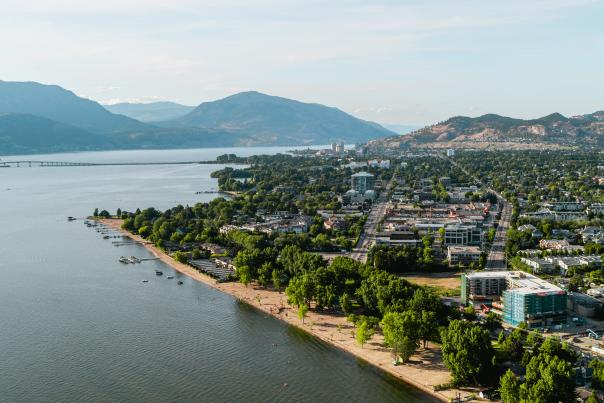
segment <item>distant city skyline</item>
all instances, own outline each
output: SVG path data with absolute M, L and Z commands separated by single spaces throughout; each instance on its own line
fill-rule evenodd
M 71 0 L 17 2 L 4 0 L 0 38 L 0 79 L 8 81 L 34 81 L 58 85 L 102 103 L 172 101 L 191 106 L 249 90 L 336 107 L 361 118 L 387 124 L 426 125 L 457 115 L 477 116 L 488 112 L 520 118 L 535 118 L 557 111 L 567 116 L 604 110 L 604 86 L 600 67 L 604 64 L 604 0 L 506 1 L 504 6 L 499 2 L 469 1 L 370 1 L 259 1 L 252 5 L 240 0 L 218 2 L 185 0 L 159 1 L 108 0 L 94 3 Z

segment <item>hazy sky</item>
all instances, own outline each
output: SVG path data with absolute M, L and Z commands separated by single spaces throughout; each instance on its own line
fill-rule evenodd
M 604 1 L 591 0 L 367 1 L 343 0 L 322 1 L 152 0 L 46 1 L 0 0 L 0 79 L 54 83 L 101 102 L 171 100 L 193 105 L 249 89 L 338 107 L 360 117 L 386 123 L 425 124 L 461 114 L 472 116 L 490 112 L 519 117 L 536 117 L 556 111 L 569 115 L 604 109 Z

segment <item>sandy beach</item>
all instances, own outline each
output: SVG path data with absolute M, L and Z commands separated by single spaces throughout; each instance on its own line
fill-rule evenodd
M 146 243 L 144 239 L 121 229 L 122 220 L 104 218 L 101 222 L 105 225 L 121 232 L 136 241 L 140 242 L 154 255 L 177 271 L 237 298 L 260 310 L 309 333 L 334 346 L 367 362 L 401 380 L 422 390 L 443 401 L 450 401 L 460 393 L 462 398 L 471 395 L 469 391 L 453 389 L 441 391 L 435 391 L 433 386 L 450 382 L 450 375 L 442 361 L 439 346 L 431 345 L 425 350 L 420 348 L 407 364 L 396 366 L 392 365 L 392 357 L 388 349 L 383 346 L 383 335 L 375 334 L 371 340 L 362 347 L 357 344 L 354 335 L 354 325 L 341 315 L 314 312 L 309 310 L 303 323 L 298 317 L 296 308 L 289 305 L 285 293 L 250 285 L 246 286 L 236 282 L 218 283 L 211 277 L 199 272 L 190 266 L 176 261 L 152 244 Z

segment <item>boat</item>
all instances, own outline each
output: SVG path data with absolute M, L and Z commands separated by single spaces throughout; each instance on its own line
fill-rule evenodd
M 177 283 L 178 285 L 182 285 L 183 283 L 184 282 L 179 280 Z
M 74 217 L 70 216 L 66 218 L 68 219 L 66 220 L 70 221 L 74 221 L 77 219 Z
M 143 283 L 148 283 L 148 280 L 142 280 Z
M 172 279 L 175 277 L 173 276 L 167 276 L 167 279 Z
M 163 275 L 163 272 L 159 270 L 156 270 L 155 273 L 158 277 L 159 276 Z
M 126 264 L 130 263 L 129 262 L 128 258 L 127 258 L 123 256 L 122 255 L 119 259 L 120 262 Z

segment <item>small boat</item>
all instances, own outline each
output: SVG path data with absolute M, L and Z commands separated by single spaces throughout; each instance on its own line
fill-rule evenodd
M 156 270 L 155 273 L 158 277 L 159 276 L 163 275 L 163 272 L 158 270 Z
M 174 276 L 167 276 L 167 279 L 174 279 Z
M 179 280 L 177 283 L 178 285 L 182 285 L 183 283 L 184 282 Z
M 143 283 L 148 283 L 148 280 L 142 280 Z
M 122 255 L 119 259 L 120 262 L 126 264 L 130 263 L 129 262 L 128 258 L 127 258 L 123 256 Z
M 74 221 L 77 219 L 74 217 L 70 216 L 66 219 L 69 221 Z

